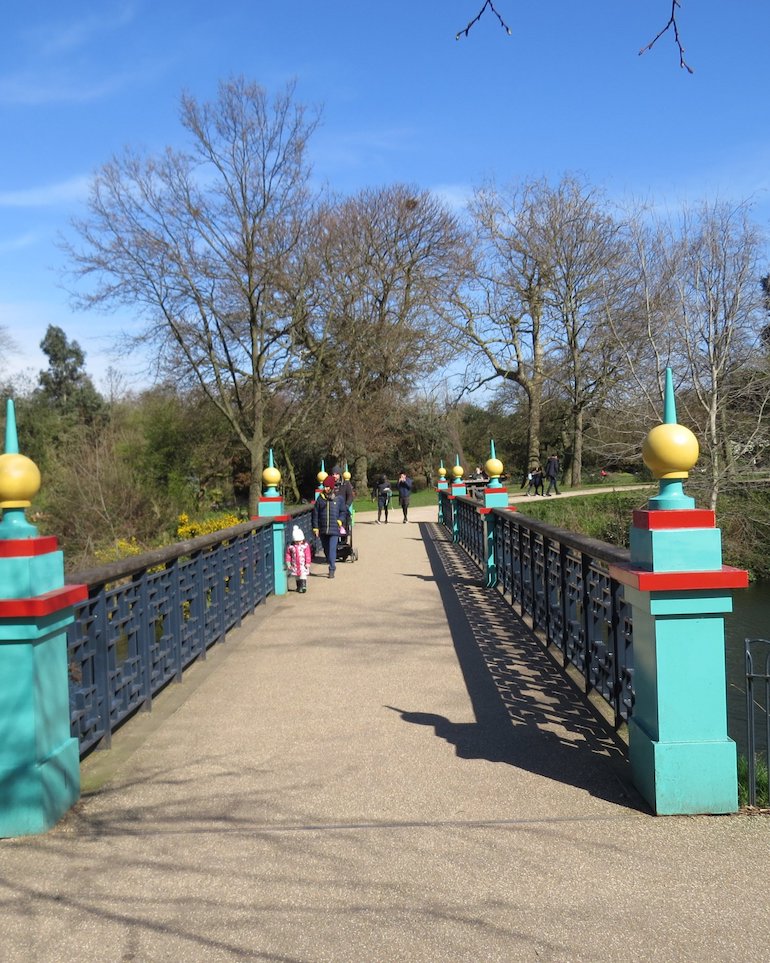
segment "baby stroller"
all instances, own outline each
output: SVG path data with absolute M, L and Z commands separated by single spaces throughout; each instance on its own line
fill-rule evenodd
M 337 545 L 336 558 L 337 562 L 344 562 L 348 560 L 354 562 L 358 560 L 358 552 L 353 546 L 353 541 L 354 511 L 351 505 L 343 520 Z

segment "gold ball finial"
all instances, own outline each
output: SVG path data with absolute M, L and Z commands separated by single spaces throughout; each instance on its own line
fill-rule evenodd
M 323 485 L 324 480 L 328 477 L 328 473 L 323 469 L 319 471 L 316 477 L 319 485 Z
M 0 509 L 15 508 L 25 508 L 31 506 L 31 500 L 38 492 L 41 486 L 41 476 L 37 465 L 29 458 L 18 453 L 5 453 L 0 456 Z
M 443 479 L 444 479 L 447 473 L 447 469 L 442 465 L 438 470 L 438 473 L 442 480 Z
M 463 467 L 457 463 L 452 469 L 452 474 L 455 480 L 459 481 L 463 477 L 464 471 Z
M 502 461 L 495 457 L 488 459 L 485 463 L 485 469 L 487 476 L 491 479 L 498 478 L 502 475 L 504 468 Z
M 262 479 L 265 487 L 277 487 L 281 480 L 281 474 L 278 468 L 272 465 L 270 465 L 264 469 L 262 473 Z
M 677 423 L 664 423 L 653 428 L 648 434 L 643 442 L 642 455 L 644 462 L 651 471 L 656 479 L 676 479 L 687 478 L 689 472 L 698 460 L 699 454 L 699 446 L 695 435 L 686 427 Z

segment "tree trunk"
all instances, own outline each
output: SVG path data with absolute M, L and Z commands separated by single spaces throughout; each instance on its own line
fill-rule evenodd
M 357 455 L 354 459 L 352 476 L 353 486 L 356 492 L 360 495 L 369 491 L 369 485 L 367 472 L 368 468 L 368 459 L 366 455 Z
M 578 487 L 582 481 L 582 460 L 583 438 L 583 429 L 584 413 L 582 408 L 578 407 L 573 411 L 573 429 L 572 452 L 571 477 L 571 486 Z

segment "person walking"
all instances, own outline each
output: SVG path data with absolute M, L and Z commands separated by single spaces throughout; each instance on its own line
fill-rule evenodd
M 550 496 L 553 490 L 557 496 L 559 493 L 557 482 L 559 471 L 559 459 L 553 452 L 548 458 L 545 469 L 545 477 L 549 480 L 548 489 L 545 495 Z
M 372 496 L 377 502 L 377 524 L 380 524 L 384 512 L 384 523 L 388 524 L 388 518 L 389 506 L 392 495 L 390 484 L 386 476 L 381 474 L 372 492 Z
M 541 466 L 537 465 L 532 472 L 532 483 L 534 487 L 534 492 L 535 496 L 539 495 L 544 496 L 544 474 Z
M 399 503 L 403 513 L 403 523 L 406 524 L 408 520 L 408 511 L 410 499 L 413 487 L 413 483 L 403 470 L 399 476 L 397 486 L 399 494 Z
M 304 594 L 307 590 L 307 583 L 312 557 L 312 552 L 309 544 L 305 539 L 304 531 L 298 526 L 294 526 L 292 534 L 292 541 L 287 547 L 285 555 L 285 562 L 289 573 L 295 576 L 297 592 Z
M 328 577 L 332 580 L 335 576 L 337 547 L 339 532 L 342 522 L 340 507 L 344 503 L 341 497 L 335 494 L 335 479 L 333 474 L 329 474 L 324 480 L 322 491 L 317 497 L 313 506 L 312 519 L 312 526 L 314 534 L 320 538 L 329 567 Z

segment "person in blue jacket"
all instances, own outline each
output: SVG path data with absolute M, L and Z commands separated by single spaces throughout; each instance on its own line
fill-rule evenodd
M 324 479 L 322 492 L 318 495 L 313 507 L 312 518 L 312 526 L 314 534 L 320 538 L 329 567 L 328 578 L 334 578 L 336 567 L 337 546 L 342 519 L 341 504 L 344 505 L 344 499 L 335 494 L 336 479 L 332 473 Z
M 403 523 L 406 524 L 408 520 L 408 512 L 410 497 L 412 492 L 413 484 L 412 480 L 407 476 L 405 472 L 401 472 L 398 479 L 397 487 L 399 495 L 399 503 L 402 509 L 403 515 Z

